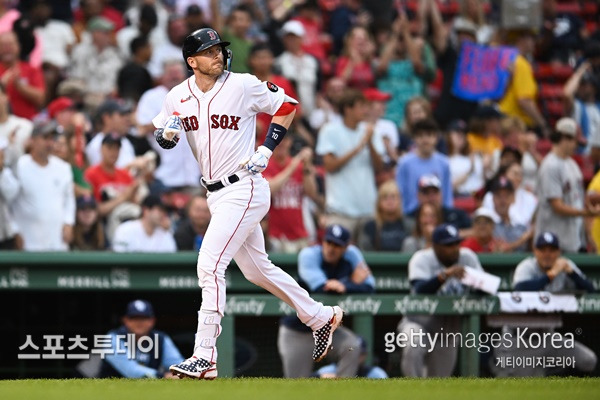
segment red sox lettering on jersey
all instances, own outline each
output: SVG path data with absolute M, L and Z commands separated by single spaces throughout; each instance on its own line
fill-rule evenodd
M 259 111 L 274 115 L 284 102 L 285 94 L 283 90 L 273 90 L 273 83 L 262 82 L 252 75 L 244 74 L 232 74 L 225 71 L 218 79 L 212 89 L 205 93 L 201 92 L 194 81 L 194 77 L 189 78 L 173 88 L 167 95 L 161 111 L 153 120 L 155 127 L 162 127 L 168 118 L 176 111 L 180 116 L 182 125 L 191 148 L 200 165 L 201 171 L 206 180 L 213 181 L 229 175 L 239 170 L 239 163 L 253 155 L 255 147 L 256 115 Z

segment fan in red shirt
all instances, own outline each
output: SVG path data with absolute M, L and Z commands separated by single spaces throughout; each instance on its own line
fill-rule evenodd
M 20 45 L 17 37 L 13 31 L 0 33 L 0 81 L 6 90 L 11 106 L 14 115 L 28 119 L 32 119 L 36 115 L 43 105 L 45 98 L 45 87 L 43 75 L 41 68 L 37 68 L 19 59 L 20 51 Z
M 499 244 L 494 237 L 494 229 L 499 217 L 495 213 L 495 212 L 486 208 L 480 207 L 475 212 L 473 215 L 473 235 L 467 238 L 461 243 L 461 247 L 465 247 L 470 249 L 477 253 L 488 253 L 498 251 Z
M 302 209 L 304 195 L 318 201 L 318 192 L 314 166 L 312 164 L 312 150 L 306 146 L 294 158 L 289 154 L 293 141 L 292 135 L 287 134 L 280 145 L 276 147 L 270 160 L 269 167 L 263 172 L 263 176 L 269 181 L 272 199 L 268 219 L 269 224 L 268 235 L 272 250 L 278 252 L 296 253 L 309 244 L 309 236 L 304 224 Z

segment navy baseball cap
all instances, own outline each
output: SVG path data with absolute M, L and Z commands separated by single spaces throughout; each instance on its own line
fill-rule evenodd
M 458 243 L 464 240 L 460 237 L 458 229 L 454 225 L 448 224 L 441 224 L 436 227 L 433 232 L 432 237 L 432 241 L 434 244 L 447 245 Z
M 110 134 L 106 134 L 102 140 L 101 144 L 104 145 L 116 145 L 121 148 L 121 137 L 115 134 L 111 133 Z
M 349 230 L 342 226 L 338 224 L 334 224 L 327 227 L 324 237 L 325 241 L 334 243 L 340 246 L 344 247 L 348 245 L 350 241 L 350 237 L 351 235 Z
M 93 196 L 89 195 L 83 195 L 76 198 L 76 203 L 77 209 L 85 209 L 87 208 L 91 209 L 95 209 L 96 207 L 96 202 Z
M 559 247 L 559 240 L 556 234 L 552 232 L 546 231 L 539 234 L 536 239 L 535 244 L 535 248 L 548 247 L 552 247 L 558 249 Z
M 138 299 L 130 302 L 127 306 L 125 315 L 130 318 L 139 317 L 151 318 L 154 317 L 154 311 L 152 305 L 148 301 Z

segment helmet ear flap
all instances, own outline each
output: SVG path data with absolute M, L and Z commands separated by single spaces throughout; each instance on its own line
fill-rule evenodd
M 224 60 L 225 66 L 228 71 L 231 71 L 231 65 L 233 58 L 233 54 L 231 50 L 226 48 L 223 45 Z

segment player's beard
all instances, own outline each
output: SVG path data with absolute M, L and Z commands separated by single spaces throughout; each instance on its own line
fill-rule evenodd
M 202 67 L 198 68 L 198 69 L 201 74 L 213 77 L 217 77 L 221 75 L 223 73 L 224 69 L 224 63 L 216 64 L 217 63 L 213 64 L 212 63 L 207 67 Z

